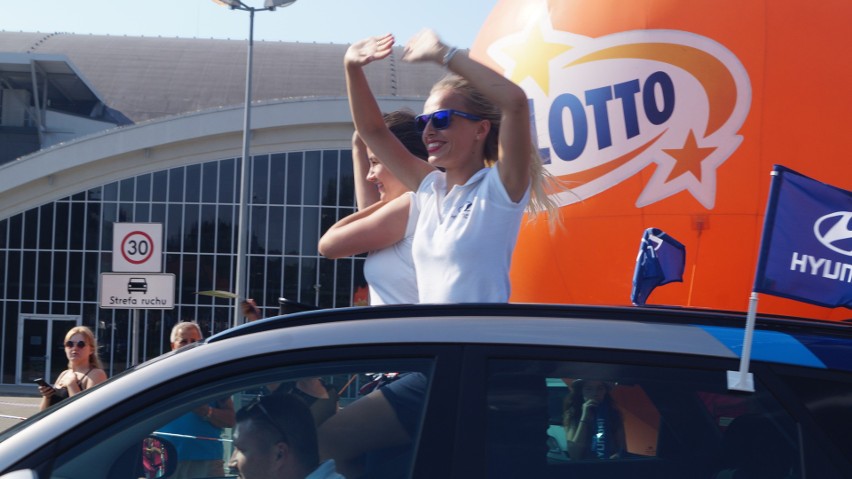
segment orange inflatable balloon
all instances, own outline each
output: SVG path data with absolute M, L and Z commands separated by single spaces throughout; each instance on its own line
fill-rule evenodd
M 530 99 L 538 145 L 550 171 L 570 184 L 572 190 L 559 195 L 564 227 L 552 235 L 543 221 L 524 224 L 512 263 L 512 302 L 629 304 L 633 272 L 643 230 L 657 227 L 686 245 L 686 265 L 683 280 L 656 288 L 647 303 L 745 311 L 754 279 L 772 167 L 778 163 L 818 180 L 852 191 L 852 168 L 846 152 L 852 93 L 852 62 L 848 58 L 848 19 L 852 17 L 852 3 L 843 1 L 769 0 L 622 1 L 612 0 L 500 0 L 476 38 L 471 54 L 524 87 Z M 757 311 L 836 320 L 852 317 L 846 308 L 825 308 L 762 294 Z

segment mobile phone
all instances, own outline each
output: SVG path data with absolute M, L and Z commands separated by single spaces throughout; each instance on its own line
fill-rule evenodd
M 32 381 L 40 386 L 49 387 L 53 387 L 48 383 L 42 378 L 37 378 Z

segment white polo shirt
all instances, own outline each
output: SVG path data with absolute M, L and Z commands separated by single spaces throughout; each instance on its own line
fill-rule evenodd
M 430 173 L 422 182 L 416 194 L 417 206 L 420 212 L 414 236 L 413 253 L 420 303 L 508 302 L 510 292 L 509 269 L 523 214 L 529 199 L 529 187 L 519 202 L 515 203 L 509 198 L 496 167 L 479 170 L 463 185 L 456 185 L 447 193 L 445 172 L 437 171 Z

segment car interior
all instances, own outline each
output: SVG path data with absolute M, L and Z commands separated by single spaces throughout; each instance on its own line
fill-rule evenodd
M 40 477 L 65 478 L 111 478 L 165 477 L 180 459 L 173 444 L 182 439 L 203 441 L 218 440 L 223 444 L 223 459 L 225 463 L 225 477 L 237 477 L 228 470 L 227 464 L 232 452 L 232 429 L 224 428 L 220 438 L 194 437 L 189 430 L 185 435 L 162 432 L 163 426 L 183 415 L 192 414 L 193 409 L 223 395 L 233 398 L 236 409 L 251 403 L 254 399 L 275 393 L 278 389 L 290 394 L 300 379 L 320 379 L 340 396 L 334 396 L 340 408 L 344 409 L 373 390 L 379 378 L 386 376 L 380 368 L 391 366 L 406 372 L 430 376 L 429 361 L 408 359 L 399 361 L 353 361 L 309 367 L 274 368 L 269 370 L 225 377 L 173 394 L 168 394 L 131 414 L 116 421 L 107 428 L 93 432 L 85 441 L 73 446 L 50 463 L 42 466 Z M 413 459 L 413 443 L 408 446 L 408 453 L 394 463 L 402 477 L 409 477 Z M 162 464 L 159 474 L 149 469 L 153 463 Z
M 787 479 L 802 477 L 798 454 L 801 441 L 795 422 L 767 392 L 746 395 L 725 390 L 723 374 L 717 371 L 703 371 L 669 368 L 572 363 L 494 360 L 492 380 L 489 384 L 488 477 L 611 478 L 696 478 L 719 479 L 731 477 L 740 469 L 752 477 Z M 616 403 L 622 414 L 627 441 L 627 452 L 616 458 L 571 460 L 564 452 L 545 447 L 544 442 L 564 444 L 564 440 L 555 436 L 566 433 L 562 423 L 562 407 L 573 379 L 594 377 L 611 382 Z M 545 429 L 550 437 L 545 440 L 540 439 Z M 784 460 L 770 460 L 780 456 Z

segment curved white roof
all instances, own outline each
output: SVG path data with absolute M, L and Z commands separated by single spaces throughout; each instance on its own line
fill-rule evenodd
M 52 54 L 64 54 L 109 107 L 119 111 L 135 122 L 218 107 L 243 105 L 245 96 L 247 41 L 237 40 L 137 37 L 0 31 L 0 52 Z M 253 53 L 253 101 L 290 98 L 317 97 L 344 97 L 346 93 L 342 60 L 348 45 L 254 41 Z M 446 72 L 439 66 L 431 64 L 413 64 L 400 61 L 402 48 L 398 47 L 388 59 L 369 65 L 365 70 L 377 96 L 426 96 L 433 83 Z
M 0 166 L 0 219 L 112 181 L 177 166 L 217 159 L 241 156 L 244 103 L 246 45 L 244 41 L 0 32 L 0 49 L 19 53 L 64 54 L 109 107 L 119 111 L 138 124 L 115 128 L 47 148 Z M 251 155 L 312 148 L 349 148 L 352 128 L 341 61 L 347 45 L 255 42 Z M 367 66 L 368 77 L 384 111 L 407 108 L 418 112 L 433 83 L 445 73 L 439 66 L 398 62 L 401 48 L 390 59 Z

